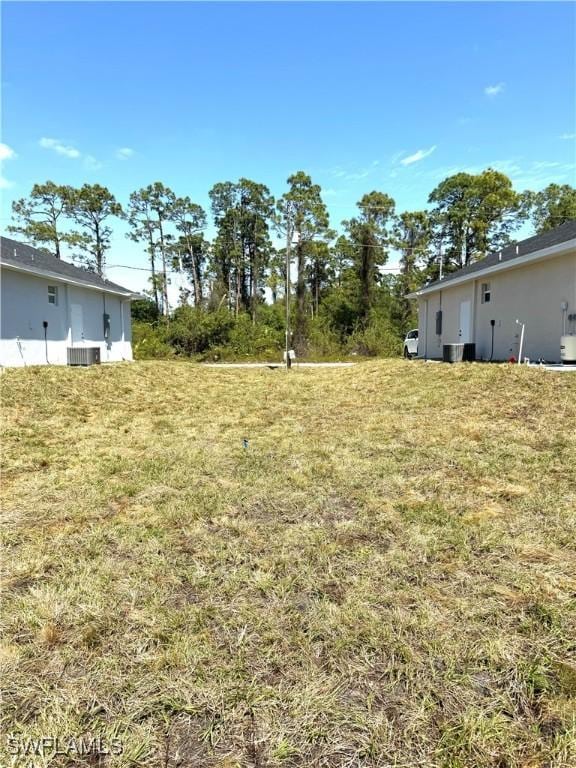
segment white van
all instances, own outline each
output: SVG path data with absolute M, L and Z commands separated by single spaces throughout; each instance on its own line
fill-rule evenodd
M 403 351 L 404 358 L 409 359 L 418 355 L 418 329 L 415 329 L 408 332 L 405 338 L 404 343 L 404 353 Z

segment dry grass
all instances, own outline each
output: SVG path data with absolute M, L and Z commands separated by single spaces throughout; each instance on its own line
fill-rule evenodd
M 123 739 L 122 756 L 35 758 L 35 766 L 99 765 L 169 767 L 381 766 L 523 767 L 576 765 L 576 485 L 576 378 L 507 366 L 445 366 L 398 362 L 366 363 L 344 370 L 207 370 L 191 364 L 153 362 L 80 370 L 43 368 L 6 372 L 3 378 L 5 562 L 4 630 L 0 656 L 4 670 L 3 732 L 25 737 L 98 735 Z

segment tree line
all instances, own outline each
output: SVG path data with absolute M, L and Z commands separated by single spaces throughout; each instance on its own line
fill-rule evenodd
M 75 188 L 49 182 L 35 185 L 27 198 L 13 202 L 14 223 L 8 229 L 60 259 L 65 245 L 86 268 L 104 274 L 114 219 L 128 222 L 128 237 L 141 245 L 149 264 L 151 313 L 157 318 L 185 318 L 185 307 L 195 307 L 195 323 L 202 313 L 228 313 L 235 318 L 245 315 L 256 325 L 270 296 L 273 308 L 284 298 L 287 254 L 295 284 L 293 346 L 302 355 L 319 327 L 343 341 L 358 331 L 366 332 L 380 323 L 399 338 L 414 322 L 414 309 L 406 295 L 423 283 L 438 278 L 441 267 L 446 274 L 505 246 L 523 223 L 530 219 L 537 232 L 545 231 L 576 217 L 576 189 L 568 185 L 551 184 L 540 192 L 516 191 L 507 175 L 490 168 L 478 174 L 459 173 L 446 178 L 429 194 L 427 210 L 397 212 L 394 198 L 380 190 L 367 193 L 358 201 L 356 215 L 340 223 L 340 232 L 332 228 L 321 188 L 302 170 L 288 177 L 286 191 L 277 200 L 266 185 L 244 178 L 215 184 L 209 192 L 211 217 L 216 231 L 212 241 L 207 240 L 208 213 L 188 196 L 180 197 L 160 181 L 133 192 L 123 206 L 106 187 L 96 184 Z M 170 312 L 167 288 L 173 271 L 186 276 L 189 287 L 180 290 L 179 308 Z M 398 275 L 385 270 L 391 251 L 399 253 Z

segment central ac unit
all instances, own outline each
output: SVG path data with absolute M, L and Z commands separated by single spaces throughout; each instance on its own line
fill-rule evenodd
M 561 337 L 561 359 L 563 364 L 572 364 L 576 363 L 576 335 L 565 335 Z
M 100 347 L 71 347 L 67 349 L 67 363 L 71 366 L 88 366 L 94 364 L 100 364 Z

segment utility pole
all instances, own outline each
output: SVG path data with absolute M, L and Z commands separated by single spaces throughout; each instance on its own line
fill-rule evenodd
M 285 292 L 286 310 L 285 346 L 286 366 L 286 370 L 291 369 L 290 348 L 290 277 L 291 255 L 291 248 L 292 232 L 289 223 L 287 227 L 286 250 L 286 262 L 285 266 L 286 276 Z

